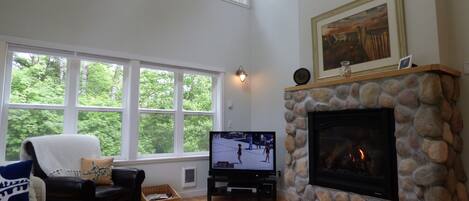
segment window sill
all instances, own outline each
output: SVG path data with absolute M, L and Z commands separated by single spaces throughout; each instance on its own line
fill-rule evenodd
M 150 164 L 163 163 L 179 162 L 190 161 L 209 160 L 209 155 L 207 154 L 196 154 L 198 155 L 194 155 L 174 156 L 170 156 L 154 158 L 142 158 L 135 160 L 118 160 L 113 163 L 117 166 L 138 165 Z

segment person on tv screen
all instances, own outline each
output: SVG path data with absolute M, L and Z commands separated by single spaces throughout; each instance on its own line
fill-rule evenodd
M 242 145 L 240 144 L 238 144 L 238 152 L 237 150 L 238 160 L 241 165 L 242 163 L 241 159 L 242 151 Z
M 270 163 L 270 145 L 268 142 L 265 146 L 265 147 L 264 151 L 266 155 L 265 162 Z

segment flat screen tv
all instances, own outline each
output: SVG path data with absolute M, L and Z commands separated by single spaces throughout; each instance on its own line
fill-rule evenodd
M 210 175 L 230 175 L 249 174 L 262 176 L 263 175 L 275 175 L 276 170 L 275 159 L 275 132 L 249 131 L 212 131 L 210 134 Z

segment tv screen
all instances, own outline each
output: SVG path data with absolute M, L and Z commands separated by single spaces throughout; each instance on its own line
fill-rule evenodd
M 210 132 L 210 166 L 211 172 L 244 172 L 275 174 L 275 132 L 251 132 L 247 131 L 239 132 L 231 132 Z

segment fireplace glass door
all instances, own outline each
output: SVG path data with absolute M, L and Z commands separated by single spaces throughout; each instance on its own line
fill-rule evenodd
M 310 183 L 316 185 L 364 194 L 393 200 L 397 193 L 396 153 L 395 148 L 393 109 L 368 109 L 366 110 L 352 110 L 309 113 L 309 119 L 310 137 L 309 141 L 310 157 Z

